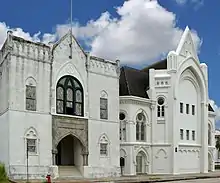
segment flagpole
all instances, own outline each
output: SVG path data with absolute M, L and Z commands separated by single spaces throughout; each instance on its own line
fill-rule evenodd
M 71 1 L 70 6 L 70 54 L 69 58 L 72 59 L 72 4 L 73 6 L 72 0 L 69 1 Z

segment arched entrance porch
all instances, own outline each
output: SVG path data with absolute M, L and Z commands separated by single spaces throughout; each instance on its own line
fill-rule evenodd
M 143 174 L 148 173 L 148 158 L 144 152 L 142 151 L 141 151 L 137 154 L 136 159 L 136 174 Z
M 56 163 L 56 164 L 59 168 L 59 176 L 62 177 L 81 177 L 83 174 L 84 159 L 83 152 L 84 147 L 83 146 L 79 139 L 73 135 L 70 134 L 61 139 L 57 146 Z

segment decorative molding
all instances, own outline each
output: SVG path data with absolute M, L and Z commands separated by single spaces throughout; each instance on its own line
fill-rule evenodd
M 152 100 L 139 97 L 133 96 L 121 96 L 119 97 L 120 101 L 120 104 L 131 104 L 142 105 L 146 105 L 150 107 L 153 103 L 154 106 L 156 103 L 156 102 Z
M 57 149 L 56 148 L 58 144 L 64 137 L 68 135 L 72 135 L 76 137 L 81 143 L 83 147 L 83 151 L 86 152 L 88 152 L 88 120 L 77 118 L 73 118 L 57 116 L 52 116 L 52 139 L 53 149 Z

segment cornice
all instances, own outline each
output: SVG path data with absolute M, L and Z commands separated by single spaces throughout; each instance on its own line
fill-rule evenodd
M 134 96 L 121 96 L 119 97 L 120 103 L 121 104 L 131 104 L 142 105 L 146 105 L 150 106 L 152 105 L 156 105 L 156 102 L 150 99 L 143 98 Z

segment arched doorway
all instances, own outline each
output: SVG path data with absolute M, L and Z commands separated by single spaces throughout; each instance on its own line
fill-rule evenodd
M 147 158 L 144 152 L 141 151 L 137 154 L 136 159 L 136 174 L 142 174 L 147 173 L 148 169 L 147 171 L 148 167 L 147 169 L 148 164 L 147 162 Z
M 59 176 L 63 177 L 72 176 L 76 177 L 77 176 L 81 176 L 83 173 L 83 158 L 82 153 L 83 147 L 81 143 L 75 136 L 71 135 L 68 135 L 62 139 L 58 144 L 57 146 L 56 165 L 58 165 L 59 169 Z
M 213 165 L 212 161 L 212 157 L 210 153 L 208 153 L 208 169 L 209 173 L 211 171 L 213 171 L 212 165 Z

